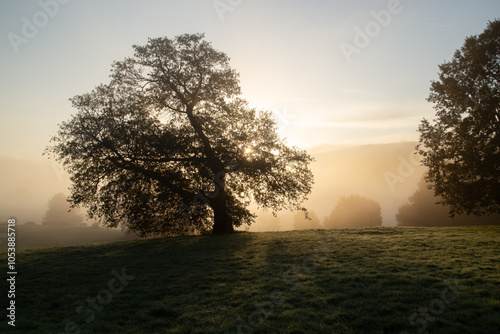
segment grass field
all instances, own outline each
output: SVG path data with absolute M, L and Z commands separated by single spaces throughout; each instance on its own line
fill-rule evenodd
M 320 230 L 262 233 L 240 233 L 233 235 L 168 238 L 49 249 L 17 251 L 16 311 L 16 328 L 8 326 L 5 314 L 0 332 L 5 333 L 375 333 L 500 333 L 500 227 L 430 228 L 395 228 Z M 7 264 L 6 253 L 0 253 L 1 262 Z M 3 290 L 8 292 L 4 279 Z

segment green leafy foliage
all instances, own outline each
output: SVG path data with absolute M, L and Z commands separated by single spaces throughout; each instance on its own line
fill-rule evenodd
M 419 127 L 420 135 L 420 143 L 417 147 L 419 152 L 423 157 L 423 164 L 429 168 L 427 179 L 433 186 L 435 194 L 442 198 L 442 203 L 449 206 L 451 215 L 463 213 L 481 215 L 487 213 L 500 213 L 500 20 L 490 22 L 485 31 L 479 35 L 467 38 L 462 48 L 455 53 L 452 60 L 439 66 L 440 72 L 438 81 L 433 81 L 428 101 L 435 104 L 437 118 L 432 122 L 424 119 Z

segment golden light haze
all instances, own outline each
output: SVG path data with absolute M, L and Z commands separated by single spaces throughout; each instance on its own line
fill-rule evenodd
M 239 72 L 242 95 L 254 107 L 272 110 L 278 123 L 280 133 L 291 144 L 305 148 L 317 158 L 312 167 L 316 183 L 307 206 L 322 220 L 332 209 L 340 197 L 358 194 L 381 202 L 384 225 L 395 225 L 394 213 L 415 189 L 423 171 L 420 167 L 391 188 L 386 180 L 387 172 L 397 175 L 401 159 L 408 159 L 418 139 L 417 126 L 422 118 L 434 118 L 433 106 L 425 100 L 429 92 L 430 81 L 437 78 L 438 65 L 451 57 L 467 36 L 480 33 L 489 21 L 499 15 L 498 0 L 472 1 L 400 1 L 401 10 L 367 39 L 361 48 L 359 33 L 375 21 L 374 14 L 387 9 L 388 0 L 338 1 L 242 1 L 222 13 L 214 7 L 214 1 L 125 1 L 73 1 L 59 5 L 52 16 L 28 35 L 25 22 L 44 10 L 37 1 L 0 1 L 0 29 L 4 37 L 0 41 L 0 125 L 0 221 L 16 215 L 22 221 L 40 221 L 50 197 L 59 192 L 68 193 L 69 182 L 60 165 L 41 156 L 61 122 L 68 120 L 74 111 L 68 99 L 91 90 L 100 83 L 108 81 L 111 64 L 132 54 L 134 44 L 144 45 L 149 37 L 174 36 L 186 33 L 203 33 L 213 46 L 229 56 L 232 68 Z M 346 43 L 354 46 L 360 51 L 347 58 L 341 47 Z M 292 221 L 283 215 L 282 229 L 290 229 Z M 24 38 L 25 42 L 13 42 L 14 35 Z

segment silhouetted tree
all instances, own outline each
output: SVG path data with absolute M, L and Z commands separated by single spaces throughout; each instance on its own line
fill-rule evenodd
M 306 217 L 306 213 L 303 211 L 298 211 L 294 216 L 294 225 L 293 225 L 295 230 L 317 229 L 321 228 L 321 225 L 319 220 L 316 215 L 313 211 L 308 211 L 308 217 Z
M 400 206 L 396 218 L 399 226 L 461 226 L 484 225 L 496 225 L 500 224 L 500 215 L 479 216 L 462 214 L 451 217 L 448 214 L 450 209 L 437 203 L 442 200 L 438 197 L 434 196 L 434 192 L 430 189 L 424 179 L 422 179 L 416 192 L 409 198 L 408 202 Z
M 428 101 L 435 103 L 436 117 L 433 124 L 424 118 L 419 127 L 421 137 L 417 149 L 423 157 L 423 164 L 429 168 L 427 180 L 432 185 L 435 194 L 441 198 L 441 202 L 450 207 L 450 215 L 465 213 L 480 215 L 487 213 L 500 213 L 500 33 L 500 21 L 491 21 L 485 31 L 477 36 L 468 37 L 461 49 L 456 51 L 452 60 L 439 66 L 440 72 L 438 81 L 433 81 Z
M 70 210 L 70 205 L 67 200 L 67 197 L 62 193 L 58 193 L 52 197 L 49 201 L 48 205 L 48 209 L 43 219 L 42 224 L 44 226 L 76 226 L 83 222 L 83 218 L 81 214 L 80 214 L 74 210 Z
M 172 39 L 164 38 L 149 39 L 145 46 L 134 46 L 135 53 L 133 57 L 114 63 L 109 84 L 99 86 L 89 93 L 73 97 L 71 101 L 77 112 L 69 121 L 63 123 L 48 152 L 62 162 L 70 174 L 73 184 L 71 199 L 73 205 L 88 207 L 89 217 L 98 217 L 105 226 L 114 227 L 122 223 L 142 235 L 183 234 L 211 230 L 215 233 L 233 232 L 233 226 L 251 223 L 255 217 L 247 208 L 252 199 L 260 206 L 276 211 L 283 209 L 297 210 L 310 192 L 313 178 L 309 166 L 312 159 L 305 151 L 287 145 L 277 134 L 277 126 L 271 112 L 252 109 L 240 96 L 238 75 L 229 65 L 229 59 L 225 54 L 214 49 L 201 34 L 191 35 L 185 34 Z
M 357 195 L 353 195 L 348 197 L 341 197 L 336 207 L 332 211 L 329 217 L 326 218 L 324 224 L 323 223 L 324 228 L 342 228 L 368 226 L 381 226 L 382 224 L 381 208 L 379 203 L 373 200 Z

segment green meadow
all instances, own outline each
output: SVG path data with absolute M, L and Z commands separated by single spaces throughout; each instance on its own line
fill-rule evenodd
M 7 325 L 9 319 L 3 316 L 0 333 L 296 333 L 401 333 L 500 333 L 500 227 L 492 227 L 422 228 L 387 227 L 334 230 L 315 230 L 263 233 L 244 232 L 230 235 L 165 238 L 18 251 L 16 255 L 17 266 L 15 327 Z M 1 252 L 0 257 L 6 268 L 7 254 Z M 9 290 L 3 279 L 4 294 Z

